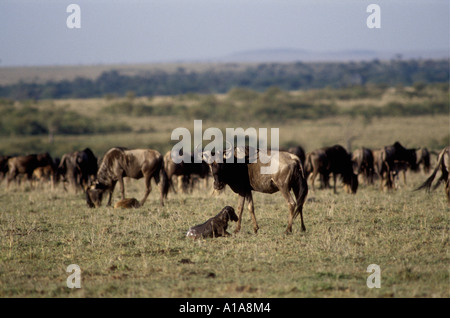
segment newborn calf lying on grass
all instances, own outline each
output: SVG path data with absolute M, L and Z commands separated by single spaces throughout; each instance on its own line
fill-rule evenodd
M 226 236 L 230 235 L 226 230 L 228 226 L 228 221 L 238 221 L 238 218 L 233 208 L 229 206 L 225 206 L 215 217 L 211 218 L 204 223 L 190 228 L 186 236 L 191 237 L 195 239 L 199 238 L 214 237 Z

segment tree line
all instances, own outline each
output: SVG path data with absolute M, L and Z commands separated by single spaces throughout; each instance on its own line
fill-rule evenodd
M 111 96 L 125 96 L 131 92 L 136 96 L 177 95 L 192 93 L 208 94 L 225 93 L 236 87 L 246 88 L 260 92 L 264 91 L 270 87 L 276 86 L 284 90 L 299 90 L 318 89 L 327 87 L 334 88 L 360 87 L 370 84 L 393 86 L 400 85 L 409 86 L 415 83 L 441 83 L 448 82 L 449 76 L 449 65 L 448 60 L 397 60 L 381 61 L 377 60 L 360 62 L 336 63 L 263 63 L 242 68 L 224 67 L 202 71 L 187 70 L 180 66 L 174 73 L 160 70 L 140 73 L 136 75 L 125 75 L 116 70 L 104 72 L 97 79 L 91 79 L 79 77 L 73 80 L 49 81 L 45 83 L 29 83 L 21 82 L 13 84 L 0 86 L 0 97 L 16 100 L 62 99 L 67 98 L 87 98 Z

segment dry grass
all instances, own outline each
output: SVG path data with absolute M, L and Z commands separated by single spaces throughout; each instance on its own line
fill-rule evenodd
M 197 190 L 192 194 L 171 194 L 165 207 L 159 207 L 157 191 L 152 192 L 146 204 L 138 209 L 124 210 L 108 208 L 88 209 L 81 195 L 65 193 L 60 189 L 54 191 L 12 189 L 1 194 L 3 206 L 0 215 L 1 254 L 0 263 L 0 296 L 5 297 L 354 297 L 449 297 L 448 246 L 448 212 L 442 189 L 430 195 L 411 190 L 425 178 L 420 174 L 408 175 L 408 185 L 390 193 L 381 193 L 375 186 L 362 187 L 356 195 L 347 195 L 341 188 L 338 195 L 333 195 L 331 190 L 320 190 L 309 194 L 310 201 L 305 204 L 306 233 L 300 232 L 299 223 L 295 222 L 293 235 L 284 235 L 287 219 L 287 207 L 281 195 L 255 194 L 256 214 L 260 229 L 257 235 L 253 234 L 248 211 L 244 212 L 243 228 L 240 233 L 224 238 L 192 241 L 184 236 L 188 228 L 214 215 L 225 205 L 237 206 L 237 197 L 229 189 L 218 196 L 205 195 L 211 190 Z M 66 266 L 77 263 L 81 268 L 82 288 L 75 291 L 66 287 Z M 381 266 L 381 289 L 368 289 L 366 267 L 372 263 Z M 141 180 L 128 183 L 127 196 L 140 198 L 144 192 Z M 230 223 L 231 232 L 236 224 Z

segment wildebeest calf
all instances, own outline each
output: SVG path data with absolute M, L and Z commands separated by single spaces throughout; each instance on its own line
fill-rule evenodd
M 230 235 L 226 230 L 228 226 L 228 221 L 238 221 L 238 218 L 233 208 L 229 206 L 225 206 L 215 217 L 209 219 L 204 223 L 190 228 L 186 236 L 191 237 L 195 239 L 200 238 L 213 237 L 228 236 Z
M 139 201 L 135 198 L 125 198 L 115 203 L 114 208 L 138 208 L 141 206 Z

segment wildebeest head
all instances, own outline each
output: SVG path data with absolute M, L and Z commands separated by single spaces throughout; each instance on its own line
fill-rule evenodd
M 357 192 L 358 186 L 358 175 L 353 173 L 352 172 L 350 179 L 350 187 L 351 193 L 355 194 Z
M 224 181 L 226 173 L 226 167 L 224 163 L 220 163 L 213 161 L 210 165 L 211 172 L 214 179 L 214 189 L 219 191 L 225 188 L 226 184 Z
M 103 195 L 106 189 L 103 185 L 98 183 L 95 183 L 89 187 L 86 191 L 86 200 L 88 207 L 93 208 L 97 208 L 101 206 Z
M 226 184 L 225 180 L 227 175 L 227 167 L 224 160 L 230 159 L 233 154 L 232 148 L 229 148 L 224 151 L 221 150 L 217 151 L 213 151 L 207 150 L 201 153 L 203 161 L 209 164 L 210 169 L 212 175 L 214 179 L 214 189 L 219 191 L 225 188 Z

